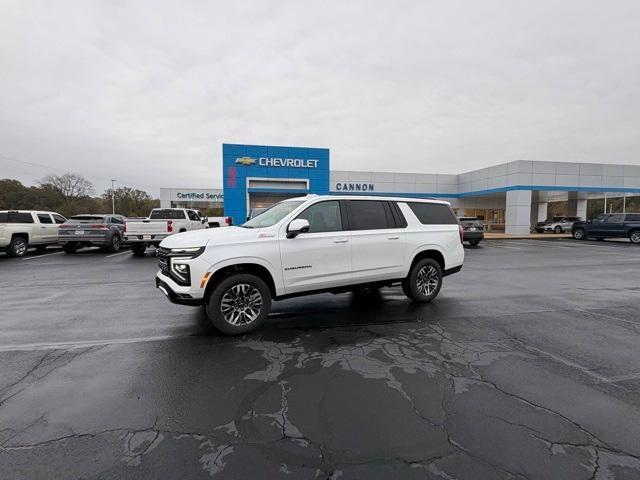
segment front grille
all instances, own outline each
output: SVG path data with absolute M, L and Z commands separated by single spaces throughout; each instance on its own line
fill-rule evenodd
M 159 263 L 159 267 L 163 275 L 169 275 L 169 262 L 168 257 L 171 249 L 160 247 L 156 250 L 156 254 L 158 258 Z

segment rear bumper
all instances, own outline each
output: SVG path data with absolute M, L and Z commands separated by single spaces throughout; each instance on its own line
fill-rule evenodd
M 155 280 L 156 288 L 160 290 L 167 298 L 170 302 L 181 305 L 193 306 L 197 306 L 202 305 L 204 299 L 198 298 L 193 298 L 191 294 L 185 293 L 181 293 L 177 292 L 166 282 L 157 276 L 156 276 Z
M 143 234 L 135 235 L 125 235 L 123 239 L 123 243 L 129 244 L 142 243 L 152 245 L 159 245 L 161 241 L 169 236 L 166 234 L 158 234 L 150 235 L 149 238 L 145 239 Z
M 471 241 L 480 240 L 484 239 L 484 232 L 470 232 L 467 231 L 463 232 L 463 241 Z
M 101 236 L 62 236 L 58 238 L 58 243 L 63 246 L 69 244 L 79 245 L 96 246 L 106 246 L 110 245 L 110 238 L 105 237 Z

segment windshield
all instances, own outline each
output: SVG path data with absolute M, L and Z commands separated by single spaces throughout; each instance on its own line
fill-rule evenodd
M 298 207 L 304 203 L 304 201 L 285 201 L 276 204 L 269 208 L 252 219 L 240 226 L 246 228 L 261 228 L 273 226 Z

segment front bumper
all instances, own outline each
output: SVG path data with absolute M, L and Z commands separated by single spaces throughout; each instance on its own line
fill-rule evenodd
M 158 273 L 155 279 L 156 288 L 160 290 L 172 303 L 190 306 L 198 306 L 203 304 L 203 298 L 194 298 L 191 293 L 183 292 L 179 292 L 180 288 L 169 278 L 159 273 Z M 175 285 L 172 288 L 171 284 Z

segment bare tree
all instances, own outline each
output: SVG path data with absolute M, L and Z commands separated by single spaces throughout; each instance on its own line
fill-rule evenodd
M 94 185 L 87 179 L 79 175 L 71 173 L 66 173 L 62 175 L 48 175 L 39 182 L 42 187 L 49 188 L 55 191 L 61 198 L 64 209 L 68 213 L 73 211 L 74 204 L 80 199 L 89 197 L 94 194 Z

